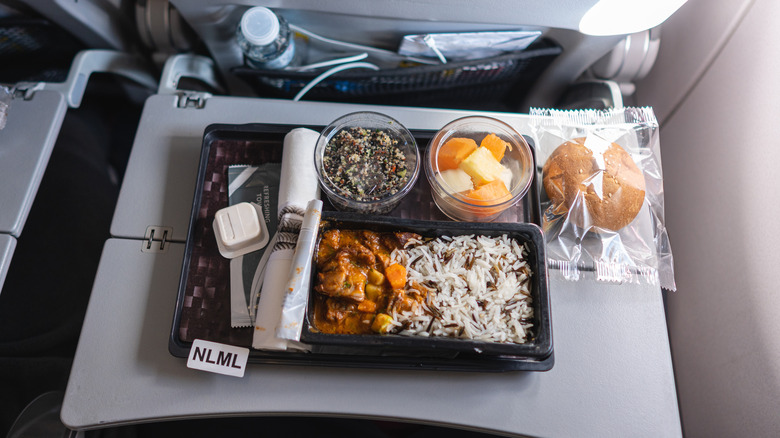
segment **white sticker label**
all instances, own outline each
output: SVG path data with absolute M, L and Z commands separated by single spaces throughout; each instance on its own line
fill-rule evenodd
M 245 371 L 250 349 L 240 347 L 196 339 L 193 343 L 190 352 L 187 363 L 188 368 L 238 377 L 243 377 Z

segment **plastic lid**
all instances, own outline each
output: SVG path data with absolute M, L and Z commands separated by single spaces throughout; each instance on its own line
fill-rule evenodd
M 233 258 L 262 248 L 268 243 L 268 232 L 264 221 L 259 217 L 262 213 L 255 204 L 244 202 L 218 210 L 214 217 L 213 225 L 219 251 L 225 258 Z
M 279 20 L 276 14 L 268 8 L 262 7 L 254 7 L 247 10 L 243 15 L 240 24 L 241 31 L 244 37 L 249 43 L 257 45 L 265 45 L 269 44 L 275 40 L 279 34 L 280 28 Z

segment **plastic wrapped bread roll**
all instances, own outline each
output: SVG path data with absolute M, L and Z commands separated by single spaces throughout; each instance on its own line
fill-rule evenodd
M 564 143 L 555 149 L 546 162 L 543 169 L 543 186 L 552 203 L 568 209 L 569 219 L 579 227 L 586 228 L 593 226 L 613 231 L 618 231 L 633 221 L 643 206 L 645 195 L 645 181 L 642 173 L 630 155 L 619 144 L 592 137 L 580 137 Z

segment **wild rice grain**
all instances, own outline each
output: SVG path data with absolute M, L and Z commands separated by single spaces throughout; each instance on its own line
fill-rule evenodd
M 525 343 L 532 327 L 533 310 L 527 277 L 532 272 L 526 261 L 527 249 L 506 235 L 495 237 L 469 235 L 444 237 L 426 242 L 418 242 L 392 254 L 393 261 L 404 265 L 407 270 L 408 280 L 407 285 L 424 284 L 429 290 L 419 292 L 428 294 L 425 303 L 416 315 L 406 312 L 394 315 L 394 327 L 403 328 L 400 334 L 422 336 L 445 336 L 501 343 Z

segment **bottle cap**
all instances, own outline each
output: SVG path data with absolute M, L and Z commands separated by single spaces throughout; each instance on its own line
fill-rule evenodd
M 243 35 L 249 43 L 257 45 L 267 45 L 274 41 L 278 35 L 280 30 L 279 20 L 275 13 L 269 9 L 264 7 L 254 7 L 247 10 L 243 15 L 240 24 L 241 31 Z

